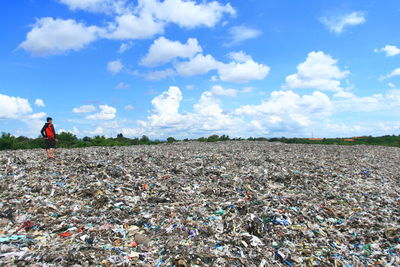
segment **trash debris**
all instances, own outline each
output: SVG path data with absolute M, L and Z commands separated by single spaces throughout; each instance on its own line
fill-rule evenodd
M 44 159 L 42 150 L 0 151 L 0 265 L 11 266 L 184 266 L 400 266 L 400 167 L 400 148 L 365 146 L 337 146 L 288 144 L 252 141 L 233 141 L 210 143 L 189 141 L 145 146 L 119 147 L 98 147 L 58 150 L 58 159 L 51 161 Z

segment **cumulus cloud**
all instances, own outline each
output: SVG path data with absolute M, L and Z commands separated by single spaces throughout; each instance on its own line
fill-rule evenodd
M 108 13 L 117 12 L 117 13 L 121 12 L 126 8 L 124 8 L 126 1 L 127 0 L 57 0 L 61 3 L 66 5 L 72 10 L 83 10 L 91 12 L 100 13 Z
M 224 114 L 219 102 L 210 91 L 205 91 L 201 96 L 199 102 L 194 105 L 194 112 L 184 114 L 179 112 L 180 103 L 183 98 L 181 91 L 178 87 L 170 87 L 169 90 L 155 97 L 152 102 L 154 108 L 147 121 L 138 121 L 139 128 L 130 130 L 131 133 L 144 132 L 151 136 L 160 136 L 172 134 L 185 135 L 209 134 L 210 132 L 217 133 L 220 131 L 228 129 L 232 130 L 238 128 L 242 120 L 236 120 L 227 114 Z
M 230 56 L 234 61 L 227 64 L 220 64 L 218 69 L 219 77 L 221 81 L 240 83 L 246 83 L 252 80 L 263 80 L 268 74 L 270 70 L 270 67 L 256 62 L 249 56 L 242 52 L 237 53 L 231 53 Z
M 50 17 L 47 17 L 38 19 L 34 25 L 32 25 L 32 30 L 26 35 L 26 40 L 19 45 L 19 47 L 36 56 L 42 56 L 62 54 L 72 50 L 76 51 L 80 50 L 98 38 L 99 34 L 102 30 L 95 26 L 87 26 L 84 24 L 71 19 L 64 20 L 62 19 L 54 19 Z
M 96 135 L 94 136 L 98 135 L 102 135 L 104 134 L 104 130 L 103 127 L 99 126 L 98 126 L 95 130 L 87 132 L 91 135 Z
M 236 26 L 232 27 L 228 30 L 229 36 L 230 41 L 225 44 L 227 46 L 231 46 L 242 42 L 249 39 L 253 39 L 256 38 L 261 35 L 261 31 L 251 28 L 244 26 Z
M 105 38 L 122 40 L 127 39 L 147 39 L 152 37 L 158 34 L 164 33 L 164 23 L 159 21 L 155 21 L 152 15 L 148 13 L 143 13 L 138 16 L 130 13 L 126 13 L 116 17 L 114 22 L 109 24 L 108 33 L 103 36 L 107 37 Z
M 397 68 L 395 69 L 390 73 L 381 77 L 382 80 L 385 79 L 391 78 L 395 76 L 400 76 L 400 68 Z
M 270 67 L 256 62 L 248 55 L 242 52 L 237 52 L 235 53 L 230 53 L 229 56 L 232 60 L 230 63 L 225 63 L 218 61 L 212 56 L 199 54 L 192 58 L 188 61 L 180 62 L 174 64 L 178 74 L 185 76 L 190 76 L 208 73 L 210 70 L 217 70 L 219 76 L 219 80 L 227 82 L 244 83 L 254 80 L 262 80 L 267 76 L 270 70 Z
M 193 57 L 196 53 L 202 52 L 202 49 L 198 43 L 197 39 L 193 38 L 189 38 L 186 44 L 183 44 L 178 41 L 171 41 L 163 37 L 160 37 L 154 41 L 149 50 L 146 56 L 141 60 L 140 64 L 146 66 L 152 67 L 162 65 L 170 61 L 175 58 L 189 58 Z
M 332 91 L 339 91 L 344 89 L 340 87 L 340 80 L 347 76 L 350 73 L 347 71 L 341 71 L 337 65 L 337 60 L 328 55 L 321 51 L 315 52 L 315 51 L 309 53 L 306 61 L 302 63 L 297 66 L 297 73 L 290 75 L 286 77 L 286 82 L 283 87 L 287 89 L 314 89 Z
M 333 104 L 327 95 L 317 91 L 310 95 L 301 96 L 291 91 L 274 91 L 271 96 L 258 105 L 250 105 L 242 106 L 230 113 L 223 110 L 217 97 L 222 88 L 213 87 L 210 91 L 204 91 L 200 97 L 199 101 L 193 106 L 193 112 L 185 113 L 180 113 L 178 109 L 183 98 L 181 91 L 176 87 L 170 87 L 169 90 L 154 98 L 152 103 L 154 108 L 147 121 L 138 121 L 139 127 L 130 131 L 132 133 L 145 132 L 155 136 L 170 135 L 206 135 L 212 133 L 229 134 L 247 136 L 250 134 L 265 134 L 269 132 L 286 131 L 296 129 L 303 129 L 310 126 L 314 118 L 320 118 L 332 114 L 333 110 Z
M 100 108 L 100 112 L 90 115 L 86 116 L 86 119 L 97 120 L 111 120 L 115 118 L 116 117 L 117 109 L 113 107 L 106 105 L 100 105 L 99 108 Z
M 315 91 L 311 93 L 302 95 L 292 91 L 274 91 L 258 104 L 243 105 L 233 110 L 223 110 L 219 96 L 224 95 L 236 95 L 231 90 L 215 86 L 203 92 L 191 111 L 181 111 L 181 104 L 184 99 L 181 89 L 172 86 L 166 91 L 154 97 L 151 103 L 153 108 L 146 119 L 137 121 L 137 127 L 130 127 L 124 122 L 118 122 L 114 120 L 109 122 L 103 122 L 91 133 L 112 135 L 120 132 L 127 136 L 139 136 L 145 134 L 152 137 L 159 138 L 169 136 L 181 137 L 194 136 L 206 136 L 210 134 L 228 134 L 232 136 L 283 135 L 287 136 L 300 135 L 310 135 L 310 130 L 328 135 L 338 133 L 346 135 L 367 130 L 364 126 L 356 124 L 352 125 L 346 125 L 333 122 L 333 115 L 344 112 L 371 112 L 379 110 L 400 110 L 400 90 L 391 90 L 383 93 L 366 96 L 357 96 L 352 93 L 344 91 L 337 92 L 331 97 L 320 91 Z M 392 129 L 389 124 L 384 126 L 374 125 L 383 129 Z M 131 110 L 131 106 L 127 105 L 124 109 Z M 347 128 L 348 132 L 343 132 Z
M 117 60 L 108 62 L 107 67 L 108 71 L 115 75 L 115 74 L 119 73 L 122 69 L 123 67 L 123 63 L 119 59 Z
M 79 129 L 75 126 L 73 126 L 72 129 L 68 130 L 64 129 L 59 129 L 60 134 L 61 133 L 63 132 L 67 133 L 71 133 L 75 135 L 79 135 L 80 133 Z
M 357 112 L 369 112 L 374 111 L 391 109 L 400 107 L 400 89 L 392 89 L 385 93 L 374 94 L 369 96 L 357 96 L 350 92 L 344 92 L 344 91 L 336 93 L 333 97 L 333 101 L 335 105 L 337 112 L 344 112 L 348 111 Z
M 35 101 L 35 105 L 39 107 L 45 107 L 45 104 L 43 100 L 41 99 L 36 99 Z
M 304 95 L 302 96 L 291 91 L 273 91 L 270 96 L 270 98 L 265 100 L 260 105 L 245 105 L 240 107 L 235 110 L 235 114 L 250 116 L 257 118 L 265 118 L 261 120 L 265 125 L 265 123 L 270 127 L 274 127 L 278 125 L 281 127 L 285 124 L 297 127 L 305 127 L 311 124 L 311 117 L 323 117 L 329 115 L 333 112 L 333 106 L 331 101 L 327 95 L 318 91 L 313 92 L 311 95 Z
M 10 96 L 2 94 L 0 94 L 0 119 L 16 119 L 33 111 L 30 105 L 28 100 L 24 98 Z
M 213 56 L 209 55 L 203 56 L 205 55 L 199 54 L 194 57 L 189 60 L 190 61 L 179 62 L 175 64 L 174 65 L 177 71 L 177 73 L 183 76 L 191 76 L 208 73 L 208 72 L 212 70 L 217 69 L 220 63 L 216 60 L 215 60 Z
M 42 125 L 42 119 L 46 116 L 46 112 L 32 113 L 32 108 L 28 100 L 28 99 L 0 94 L 0 120 L 9 119 L 18 120 L 26 124 L 28 128 L 22 131 L 18 131 L 19 135 L 30 136 L 30 137 L 37 136 Z
M 82 105 L 82 106 L 74 108 L 73 108 L 72 112 L 75 113 L 87 113 L 96 111 L 96 107 L 93 105 Z
M 145 10 L 151 10 L 151 11 L 157 19 L 167 22 L 176 24 L 184 28 L 194 28 L 200 26 L 213 27 L 220 21 L 224 14 L 235 15 L 236 11 L 229 3 L 224 5 L 216 1 L 196 3 L 196 1 L 174 0 L 166 0 L 162 2 L 155 0 L 146 0 L 141 2 L 143 3 Z
M 194 105 L 194 110 L 199 114 L 204 116 L 208 116 L 217 117 L 223 114 L 223 110 L 220 106 L 219 100 L 215 98 L 213 93 L 209 91 L 205 91 L 201 96 L 199 101 L 198 103 Z
M 119 40 L 140 39 L 149 39 L 159 34 L 163 34 L 166 26 L 172 23 L 185 28 L 193 28 L 202 26 L 207 27 L 212 27 L 216 25 L 225 14 L 235 15 L 235 11 L 230 4 L 222 4 L 216 1 L 197 3 L 196 1 L 178 0 L 167 0 L 163 1 L 155 0 L 139 0 L 136 6 L 133 2 L 125 0 L 59 0 L 59 2 L 65 4 L 72 10 L 83 10 L 91 12 L 101 12 L 116 15 L 113 21 L 106 22 L 106 26 L 86 26 L 83 22 L 78 22 L 72 19 L 55 19 L 51 17 L 44 17 L 39 19 L 32 26 L 32 30 L 26 35 L 26 40 L 18 46 L 27 51 L 33 55 L 40 56 L 63 54 L 71 50 L 77 51 L 82 49 L 96 40 L 102 38 Z M 131 43 L 128 42 L 121 45 L 119 52 L 122 53 L 131 47 Z
M 211 90 L 211 93 L 215 95 L 224 96 L 234 97 L 237 96 L 238 90 L 234 89 L 225 89 L 221 86 L 218 85 L 214 86 L 213 86 Z
M 139 18 L 146 18 L 147 22 L 151 23 L 150 18 L 153 22 L 158 21 L 165 23 L 174 23 L 185 28 L 192 28 L 200 26 L 213 27 L 220 21 L 224 14 L 235 15 L 236 13 L 235 9 L 229 4 L 224 5 L 216 1 L 196 3 L 198 1 L 186 0 L 167 0 L 163 1 L 155 0 L 139 0 L 137 6 L 134 6 L 132 2 L 125 0 L 60 0 L 58 1 L 66 5 L 72 10 L 76 10 L 78 9 L 90 12 L 97 12 L 123 14 L 130 14 L 134 13 Z
M 387 45 L 384 47 L 379 49 L 375 49 L 374 52 L 378 53 L 379 52 L 385 52 L 386 56 L 386 57 L 390 57 L 395 56 L 400 54 L 400 48 L 397 47 L 393 45 Z
M 183 76 L 192 76 L 200 74 L 204 74 L 207 73 L 212 70 L 217 69 L 220 63 L 216 60 L 215 60 L 213 56 L 209 55 L 203 56 L 205 55 L 199 54 L 193 58 L 188 61 L 181 62 L 177 63 L 174 65 L 178 73 L 179 74 Z
M 365 18 L 365 13 L 360 11 L 357 11 L 346 14 L 330 16 L 325 16 L 320 18 L 320 21 L 326 26 L 329 31 L 338 34 L 343 33 L 344 29 L 350 26 L 354 26 L 359 25 L 365 23 L 366 19 Z

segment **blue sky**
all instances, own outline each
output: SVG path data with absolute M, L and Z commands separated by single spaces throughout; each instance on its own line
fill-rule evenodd
M 57 131 L 69 131 L 81 137 L 97 135 L 114 136 L 118 133 L 133 137 L 145 134 L 153 138 L 207 136 L 211 134 L 228 134 L 232 136 L 292 136 L 307 137 L 312 135 L 322 137 L 400 134 L 400 3 L 396 0 L 331 1 L 325 0 L 294 1 L 290 0 L 205 1 L 177 0 L 22 0 L 18 1 L 2 1 L 0 12 L 1 30 L 3 37 L 0 46 L 0 131 L 9 132 L 15 135 L 37 136 L 46 116 L 53 117 Z

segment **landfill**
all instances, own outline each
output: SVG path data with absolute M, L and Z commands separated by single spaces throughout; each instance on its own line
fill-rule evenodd
M 282 266 L 400 266 L 400 149 L 392 147 L 287 144 L 255 141 L 231 141 L 210 143 L 189 141 L 169 144 L 117 147 L 95 147 L 57 150 L 57 159 L 48 161 L 43 150 L 0 151 L 0 266 L 7 266 Z

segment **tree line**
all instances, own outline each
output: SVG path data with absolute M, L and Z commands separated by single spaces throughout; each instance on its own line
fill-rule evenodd
M 253 141 L 280 142 L 284 143 L 311 144 L 325 144 L 348 145 L 357 145 L 361 144 L 372 145 L 391 146 L 400 147 L 400 136 L 388 135 L 377 137 L 367 136 L 354 139 L 350 142 L 343 138 L 325 138 L 318 140 L 311 140 L 308 138 L 288 138 L 282 137 L 268 138 L 264 137 L 232 138 L 227 135 L 211 135 L 208 137 L 202 137 L 195 139 L 188 139 L 178 140 L 173 137 L 169 137 L 165 140 L 152 140 L 144 134 L 142 137 L 130 138 L 124 137 L 123 134 L 118 134 L 115 138 L 111 137 L 99 136 L 78 138 L 76 135 L 68 132 L 63 132 L 57 135 L 58 142 L 56 146 L 64 148 L 74 148 L 96 146 L 121 146 L 142 145 L 146 145 L 166 143 L 172 143 L 180 141 L 194 141 L 207 142 L 230 141 L 240 141 L 244 140 Z M 32 149 L 44 147 L 44 142 L 42 137 L 30 138 L 22 136 L 16 137 L 8 133 L 2 132 L 0 139 L 0 150 Z

